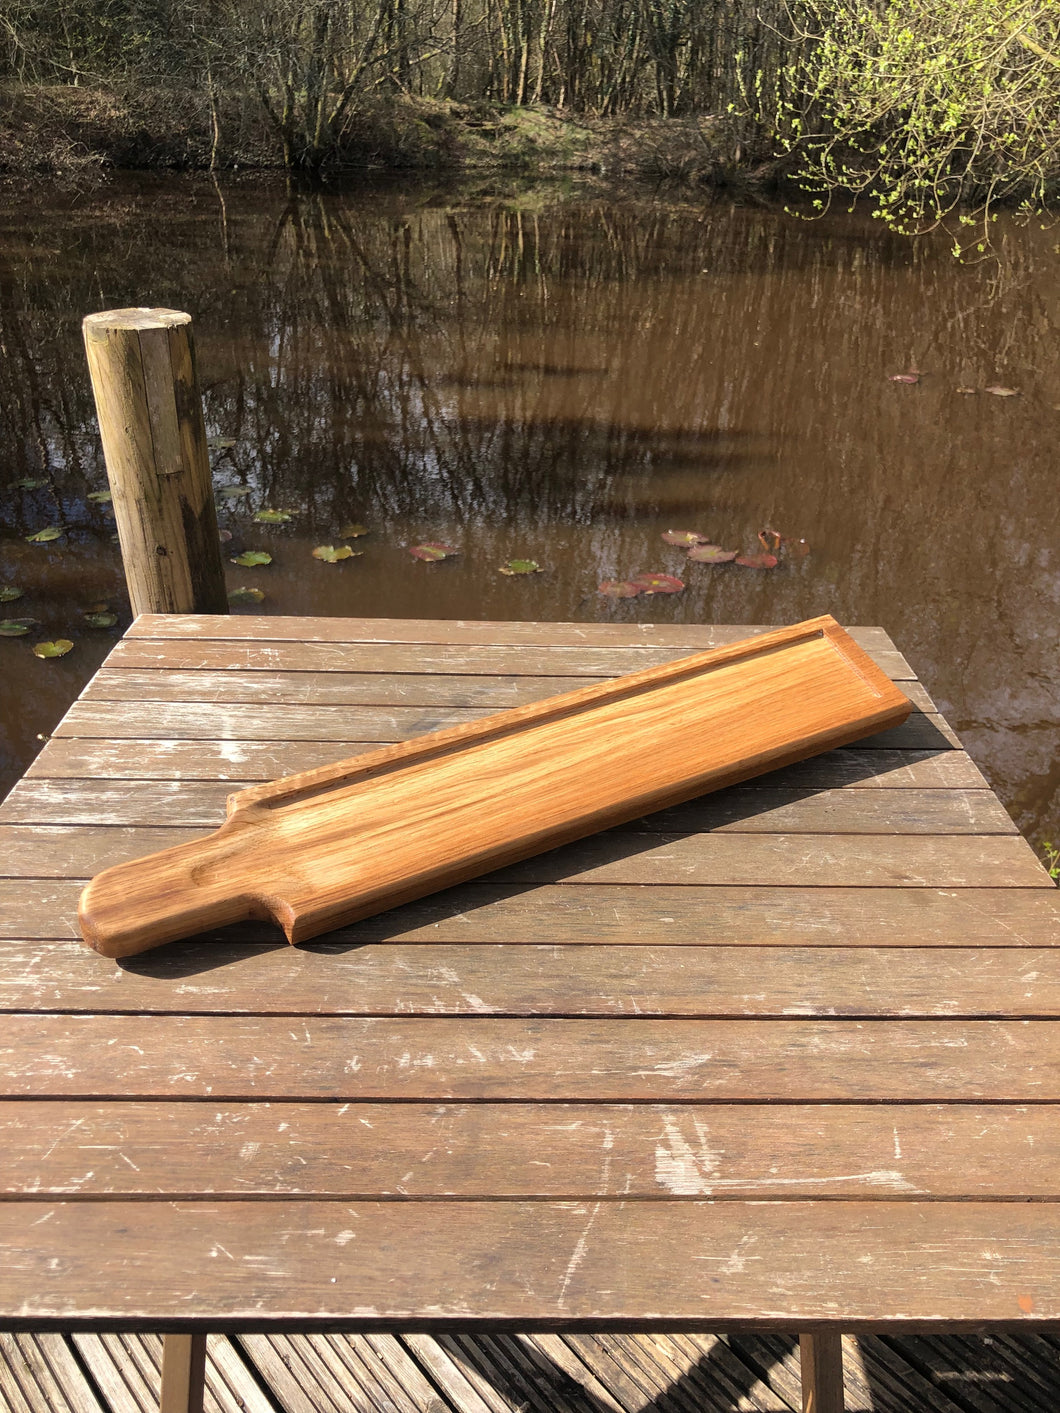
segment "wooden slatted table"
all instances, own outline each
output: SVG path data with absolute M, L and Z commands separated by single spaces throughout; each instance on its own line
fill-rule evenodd
M 886 634 L 870 627 L 854 634 L 920 708 L 895 731 L 551 853 L 293 949 L 256 922 L 115 964 L 80 947 L 75 909 L 81 883 L 98 869 L 213 829 L 230 790 L 738 638 L 752 628 L 145 616 L 133 624 L 0 810 L 1 1046 L 0 1328 L 166 1331 L 169 1405 L 193 1403 L 203 1331 L 779 1328 L 803 1332 L 808 1407 L 837 1408 L 837 1332 L 1060 1324 L 1060 965 L 1060 895 Z

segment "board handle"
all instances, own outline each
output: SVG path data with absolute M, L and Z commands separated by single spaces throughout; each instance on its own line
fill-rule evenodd
M 132 956 L 166 942 L 249 919 L 272 919 L 275 913 L 268 900 L 249 890 L 242 891 L 238 883 L 241 821 L 230 821 L 213 835 L 109 868 L 96 875 L 81 893 L 77 914 L 85 944 L 106 957 L 121 958 Z

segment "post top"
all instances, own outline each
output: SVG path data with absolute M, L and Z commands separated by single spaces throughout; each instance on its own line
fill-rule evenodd
M 138 307 L 104 311 L 88 315 L 83 319 L 83 329 L 86 337 L 99 337 L 104 331 L 119 329 L 134 330 L 167 329 L 191 323 L 191 316 L 184 312 L 163 308 Z

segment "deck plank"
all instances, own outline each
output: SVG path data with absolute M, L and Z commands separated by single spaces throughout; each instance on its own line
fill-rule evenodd
M 873 835 L 797 834 L 738 835 L 722 832 L 685 836 L 649 833 L 623 826 L 494 872 L 488 876 L 497 883 L 544 884 L 575 880 L 616 885 L 684 885 L 918 888 L 1054 888 L 1053 883 L 1028 843 L 1020 836 Z M 88 878 L 104 868 L 195 839 L 203 830 L 177 827 L 116 826 L 0 825 L 0 878 Z
M 148 1216 L 143 1204 L 22 1202 L 0 1211 L 0 1247 L 6 1271 L 0 1314 L 8 1328 L 76 1328 L 86 1321 L 112 1328 L 183 1326 L 316 1329 L 353 1319 L 363 1328 L 534 1328 L 563 1322 L 568 1329 L 801 1327 L 842 1319 L 848 1331 L 993 1324 L 1028 1329 L 1060 1322 L 1060 1237 L 1053 1203 L 903 1202 L 453 1203 L 405 1202 L 396 1225 L 393 1203 L 225 1202 L 225 1255 L 218 1250 L 218 1209 L 211 1202 L 151 1203 Z M 124 1281 L 99 1288 L 98 1251 L 121 1241 Z M 424 1270 L 446 1270 L 445 1288 L 424 1286 Z M 156 1260 L 159 1241 L 181 1256 L 165 1268 Z M 44 1248 L 32 1223 L 47 1218 L 51 1244 Z M 939 1250 L 947 1254 L 946 1282 L 934 1278 Z M 279 1281 L 286 1297 L 280 1312 L 270 1296 Z
M 375 1196 L 546 1199 L 719 1197 L 729 1199 L 807 1198 L 1060 1200 L 1060 1109 L 1054 1104 L 819 1104 L 619 1105 L 615 1104 L 223 1103 L 116 1101 L 89 1104 L 52 1100 L 0 1102 L 0 1141 L 11 1156 L 2 1171 L 2 1192 L 42 1197 L 130 1198 L 195 1192 L 243 1199 L 312 1196 L 362 1201 Z
M 579 1101 L 634 1102 L 789 1101 L 1052 1102 L 1060 1101 L 1060 1028 L 1048 1020 L 783 1020 L 526 1020 L 477 1017 L 472 1025 L 445 1017 L 365 1019 L 323 1017 L 153 1016 L 147 1033 L 139 1016 L 12 1015 L 6 1019 L 0 1044 L 3 1097 L 194 1098 L 241 1101 L 247 1099 Z
M 97 957 L 77 942 L 0 943 L 0 1010 L 154 1014 L 256 1014 L 358 1016 L 788 1018 L 793 1017 L 1060 1017 L 1060 956 L 1055 949 L 956 947 L 927 950 L 887 947 L 757 947 L 750 944 L 698 946 L 580 944 L 560 938 L 552 945 L 497 941 L 459 944 L 374 943 L 341 951 L 287 947 L 287 943 L 178 943 L 133 967 Z
M 990 789 L 859 790 L 851 799 L 842 788 L 813 790 L 747 785 L 731 788 L 640 818 L 637 828 L 662 832 L 677 830 L 770 834 L 774 833 L 921 834 L 1014 835 L 1019 831 Z M 0 807 L 0 822 L 38 824 L 155 825 L 163 815 L 169 825 L 214 829 L 224 821 L 230 788 L 226 783 L 134 781 L 47 781 L 35 779 L 18 782 Z

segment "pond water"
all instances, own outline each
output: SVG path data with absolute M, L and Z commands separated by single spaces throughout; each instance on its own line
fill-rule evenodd
M 136 304 L 183 308 L 193 315 L 217 485 L 249 491 L 219 502 L 229 555 L 260 548 L 274 556 L 268 568 L 230 568 L 229 585 L 263 588 L 262 613 L 618 621 L 783 623 L 830 611 L 844 624 L 880 623 L 892 634 L 1032 842 L 1060 838 L 1060 500 L 1056 495 L 1060 394 L 1060 262 L 1057 229 L 1001 224 L 1000 263 L 958 266 L 941 236 L 909 243 L 847 213 L 808 223 L 777 210 L 627 191 L 340 191 L 292 197 L 269 181 L 117 177 L 90 192 L 9 192 L 0 221 L 0 586 L 23 590 L 0 614 L 38 620 L 24 638 L 0 638 L 0 793 L 15 780 L 128 620 L 111 514 L 87 496 L 106 487 L 78 330 L 85 312 Z M 758 549 L 757 532 L 767 524 L 811 548 L 770 570 L 688 563 L 662 532 L 692 529 L 733 550 Z M 616 600 L 598 594 L 598 583 L 647 571 L 680 575 L 684 592 Z M 314 545 L 337 544 L 348 521 L 366 525 L 356 557 L 331 565 L 312 559 Z M 425 540 L 452 544 L 460 556 L 435 565 L 412 560 L 406 547 Z M 62 635 L 75 641 L 66 658 L 41 662 L 30 645 Z M 90 627 L 83 612 L 102 601 L 119 615 L 112 630 Z M 513 557 L 536 560 L 543 572 L 506 578 L 498 568 Z M 295 512 L 282 526 L 252 523 L 264 508 Z M 27 544 L 24 536 L 54 524 L 64 533 L 51 543 Z M 918 383 L 890 381 L 915 369 Z

